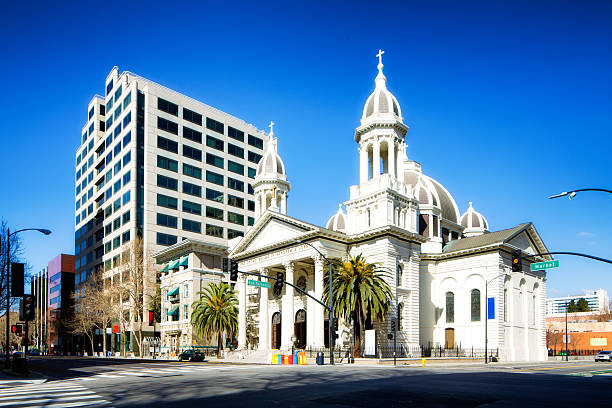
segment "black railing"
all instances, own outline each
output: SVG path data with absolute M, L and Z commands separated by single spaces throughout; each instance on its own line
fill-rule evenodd
M 596 349 L 592 350 L 586 349 L 575 349 L 569 348 L 567 351 L 567 355 L 572 356 L 593 356 L 599 353 L 602 350 Z M 548 348 L 548 356 L 565 356 L 566 352 L 565 348 L 558 348 Z

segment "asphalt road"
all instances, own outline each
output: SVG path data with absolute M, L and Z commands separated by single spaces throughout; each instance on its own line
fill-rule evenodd
M 555 362 L 536 364 L 457 364 L 445 366 L 334 366 L 259 366 L 212 363 L 145 362 L 130 360 L 101 360 L 70 358 L 39 357 L 31 359 L 30 368 L 53 378 L 43 385 L 0 389 L 0 404 L 18 407 L 53 406 L 174 407 L 196 407 L 203 406 L 244 407 L 296 406 L 303 407 L 496 407 L 559 407 L 575 405 L 594 407 L 611 407 L 612 364 L 589 361 Z M 35 396 L 25 397 L 29 391 Z M 59 405 L 52 405 L 59 397 Z

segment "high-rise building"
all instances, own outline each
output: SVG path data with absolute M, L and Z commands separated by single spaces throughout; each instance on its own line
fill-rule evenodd
M 248 226 L 254 223 L 255 206 L 252 183 L 269 136 L 244 121 L 130 72 L 119 72 L 115 66 L 105 80 L 105 96 L 95 95 L 88 106 L 88 117 L 83 129 L 75 163 L 75 251 L 76 284 L 83 283 L 92 272 L 101 268 L 111 274 L 121 257 L 122 247 L 140 234 L 147 251 L 154 252 L 188 239 L 226 246 L 227 240 L 244 234 Z
M 609 309 L 609 305 L 610 301 L 606 289 L 597 289 L 599 290 L 589 291 L 582 295 L 573 295 L 562 297 L 548 298 L 546 301 L 546 307 L 547 315 L 552 315 L 561 313 L 565 313 L 567 306 L 572 300 L 576 304 L 580 298 L 584 298 L 588 304 L 590 312 L 607 312 Z

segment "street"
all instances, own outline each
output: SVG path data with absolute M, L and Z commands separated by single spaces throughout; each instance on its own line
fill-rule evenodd
M 367 366 L 363 365 L 307 366 L 231 365 L 215 361 L 200 363 L 158 361 L 112 360 L 52 357 L 32 357 L 30 363 L 30 369 L 49 377 L 45 384 L 21 385 L 0 384 L 0 406 L 23 407 L 46 406 L 74 406 L 161 407 L 206 406 L 243 407 L 246 403 L 250 406 L 296 406 L 313 407 L 330 406 L 365 407 L 380 405 L 387 407 L 516 407 L 555 407 L 576 404 L 595 406 L 610 406 L 608 395 L 612 381 L 612 364 L 589 361 L 560 361 L 524 364 L 502 363 L 488 365 L 480 364 L 457 364 L 418 366 Z

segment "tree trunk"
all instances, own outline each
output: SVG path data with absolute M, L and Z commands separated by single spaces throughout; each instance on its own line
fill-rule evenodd
M 102 331 L 103 341 L 103 345 L 102 352 L 104 357 L 106 356 L 107 346 L 106 329 L 106 327 L 103 327 Z M 105 326 L 104 324 L 103 326 Z
M 217 358 L 220 358 L 220 354 L 222 346 L 222 335 L 220 331 L 218 334 L 218 343 Z
M 353 358 L 357 357 L 361 357 L 360 351 L 361 351 L 360 335 L 361 329 L 360 319 L 360 315 L 359 311 L 355 311 L 353 315 L 354 328 L 353 339 Z

